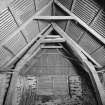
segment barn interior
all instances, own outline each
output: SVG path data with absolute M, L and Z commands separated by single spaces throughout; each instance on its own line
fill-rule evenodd
M 49 0 L 0 0 L 0 105 L 105 105 L 105 13 L 104 0 Z

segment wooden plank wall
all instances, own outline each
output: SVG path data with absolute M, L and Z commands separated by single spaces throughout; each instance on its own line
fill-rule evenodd
M 64 105 L 69 104 L 76 105 L 74 104 L 79 105 L 83 104 L 88 105 L 88 104 L 97 105 L 97 102 L 94 95 L 94 91 L 92 89 L 90 85 L 90 81 L 86 80 L 89 79 L 84 73 L 80 72 L 82 68 L 79 68 L 72 64 L 72 63 L 69 59 L 68 61 L 68 57 L 65 53 L 65 51 L 56 49 L 49 49 L 43 48 L 42 50 L 29 61 L 26 61 L 29 63 L 27 67 L 23 67 L 22 72 L 21 70 L 16 81 L 14 93 L 15 94 L 11 94 L 15 97 L 12 98 L 14 99 L 8 98 L 11 99 L 11 103 L 18 105 L 28 105 L 30 102 L 30 105 L 35 104 L 41 104 L 41 105 L 49 103 L 57 103 L 55 104 L 61 103 L 59 104 L 63 103 Z M 6 100 L 6 105 L 8 105 L 8 100 Z M 47 99 L 46 101 L 47 97 L 49 97 L 48 100 Z

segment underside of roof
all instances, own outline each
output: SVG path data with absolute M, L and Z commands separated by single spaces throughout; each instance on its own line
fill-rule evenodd
M 13 62 L 19 59 L 21 56 L 28 48 L 27 46 L 31 45 L 32 41 L 32 40 L 36 39 L 37 35 L 49 24 L 51 24 L 54 22 L 66 33 L 67 33 L 69 37 L 75 41 L 80 47 L 82 49 L 93 59 L 94 59 L 98 66 L 97 68 L 100 67 L 104 67 L 105 65 L 105 50 L 104 46 L 105 42 L 104 36 L 105 38 L 105 31 L 104 27 L 105 21 L 104 17 L 105 17 L 104 9 L 96 2 L 91 0 L 92 1 L 84 0 L 55 0 L 39 0 L 23 0 L 25 1 L 19 0 L 12 0 L 7 2 L 5 1 L 1 1 L 2 6 L 1 5 L 0 22 L 0 51 L 0 66 L 3 67 L 7 64 L 13 61 Z M 2 7 L 3 5 L 5 9 Z
M 0 68 L 1 68 L 0 72 L 9 74 L 14 73 L 16 68 L 21 69 L 21 65 L 23 65 L 33 57 L 39 50 L 44 49 L 63 49 L 67 50 L 68 54 L 72 53 L 70 54 L 72 55 L 68 55 L 73 61 L 81 66 L 89 76 L 92 82 L 93 87 L 97 90 L 96 95 L 98 96 L 99 100 L 99 105 L 104 105 L 105 103 L 105 94 L 101 93 L 104 91 L 102 87 L 105 83 L 103 79 L 105 75 L 104 73 L 105 71 L 105 46 L 104 48 L 105 42 L 105 12 L 104 8 L 102 4 L 103 1 L 99 2 L 96 1 L 98 0 L 8 0 L 8 2 L 5 0 L 4 1 L 0 1 Z M 12 77 L 15 78 L 15 76 Z

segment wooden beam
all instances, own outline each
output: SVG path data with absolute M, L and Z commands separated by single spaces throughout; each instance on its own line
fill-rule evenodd
M 44 33 L 43 38 L 40 42 L 33 45 L 30 49 L 25 55 L 19 62 L 16 67 L 17 68 L 18 66 L 22 67 L 20 66 L 24 66 L 25 63 L 29 61 L 34 57 L 35 57 L 35 56 L 41 49 L 41 41 L 43 41 L 43 39 L 54 29 L 51 27 Z M 18 72 L 21 70 L 19 69 L 17 70 L 20 70 L 16 72 Z M 35 60 L 34 64 L 36 62 Z M 28 70 L 24 71 L 27 72 L 27 71 Z M 16 71 L 16 70 L 15 69 L 15 71 Z
M 104 73 L 105 71 L 105 69 L 97 71 L 97 73 Z
M 42 38 L 44 36 L 44 37 L 43 39 L 41 42 L 43 41 L 48 34 L 51 33 L 52 30 L 54 29 L 51 27 L 48 30 L 46 30 L 46 32 L 44 32 L 44 34 L 42 35 Z M 29 51 L 26 53 L 32 55 L 32 52 L 35 51 L 36 48 L 36 45 L 35 44 L 30 48 Z M 38 47 L 40 46 L 40 44 L 37 46 Z M 44 35 L 45 35 L 45 36 Z
M 95 20 L 96 22 L 97 20 L 98 19 L 100 15 L 103 10 L 101 7 L 100 9 L 94 18 L 95 19 L 91 22 L 90 27 L 93 23 L 94 25 Z
M 70 38 L 69 35 L 68 35 L 55 23 L 51 23 L 53 24 L 53 28 L 61 35 L 63 36 L 61 37 L 63 37 L 72 45 L 76 48 L 79 50 L 77 51 L 80 51 L 84 53 L 93 63 L 99 67 L 102 67 L 99 63 L 94 60 L 85 50 L 84 52 L 84 49 L 80 47 L 77 43 Z
M 10 60 L 7 64 L 3 65 L 3 67 L 7 68 L 8 67 L 21 58 L 27 50 L 31 47 L 32 47 L 33 43 L 35 43 L 36 40 L 41 37 L 41 33 L 42 34 L 52 26 L 50 25 L 49 25 L 43 29 L 34 39 L 21 50 L 14 58 Z
M 42 12 L 50 5 L 51 5 L 52 1 L 50 2 L 45 6 L 37 12 L 24 23 L 11 34 L 2 41 L 0 43 L 1 47 L 3 45 L 13 37 L 25 28 L 30 22 L 34 20 L 35 16 L 37 16 Z
M 47 30 L 46 31 L 42 37 L 44 37 L 40 40 L 38 40 L 40 41 L 36 43 L 32 46 L 31 47 L 27 53 L 25 54 L 23 58 L 21 58 L 21 59 L 16 66 L 17 69 L 19 65 L 20 67 L 23 66 L 24 66 L 24 64 L 32 59 L 41 49 L 41 43 L 43 40 L 53 29 L 52 27 L 51 27 Z M 18 72 L 21 70 L 19 69 L 17 70 L 20 70 L 16 72 Z M 28 70 L 24 71 L 27 72 L 27 71 Z M 36 62 L 36 61 L 35 60 L 35 62 Z M 16 71 L 16 70 L 15 69 L 15 71 Z
M 42 35 L 42 37 L 37 41 L 39 42 L 37 42 L 33 45 L 34 47 L 33 51 L 35 51 L 32 55 L 30 54 L 26 54 L 20 61 L 17 65 L 13 74 L 12 80 L 10 86 L 7 97 L 5 103 L 5 105 L 9 105 L 8 104 L 12 105 L 16 105 L 15 99 L 14 101 L 13 98 L 14 91 L 16 87 L 15 88 L 17 80 L 17 79 L 20 71 L 23 67 L 26 62 L 33 58 L 33 56 L 35 56 L 40 49 L 39 47 L 36 51 L 36 48 L 40 45 L 44 38 L 48 35 L 49 31 L 52 31 L 52 27 L 50 27 L 47 32 L 46 31 L 44 35 Z
M 55 49 L 64 48 L 61 46 L 44 46 L 44 45 L 40 47 L 43 49 Z
M 65 42 L 65 39 L 63 38 L 58 38 L 54 39 L 45 39 L 41 42 L 44 43 L 56 43 Z
M 73 12 L 73 10 L 75 7 L 76 1 L 78 0 L 73 0 L 73 2 L 71 8 L 71 12 Z
M 33 19 L 38 20 L 47 20 L 45 21 L 52 20 L 57 20 L 55 21 L 59 20 L 57 21 L 64 20 L 70 20 L 75 19 L 71 16 L 35 16 L 35 18 Z
M 14 71 L 14 69 L 0 69 L 0 74 L 12 74 Z
M 40 14 L 44 12 L 44 10 L 45 12 L 47 8 L 52 5 L 53 1 L 54 0 L 52 0 L 41 9 L 37 11 L 39 12 L 36 13 L 36 17 L 39 16 L 40 16 Z
M 61 36 L 57 35 L 47 35 L 46 38 L 61 38 Z
M 56 4 L 57 5 L 68 14 L 73 17 L 74 20 L 76 21 L 88 31 L 93 35 L 95 36 L 93 37 L 95 37 L 99 40 L 104 44 L 105 44 L 105 38 L 99 34 L 93 29 L 84 22 L 74 14 L 64 6 L 57 0 L 54 0 L 54 1 Z
M 97 100 L 99 101 L 99 105 L 105 105 L 105 94 L 104 92 L 103 94 L 104 90 L 100 81 L 97 73 L 95 69 L 93 64 L 88 61 L 86 57 L 82 52 L 83 51 L 82 48 L 79 47 L 66 33 L 58 26 L 54 23 L 53 24 L 54 28 L 61 36 L 62 34 L 62 38 L 63 36 L 66 40 L 71 49 L 73 50 L 75 56 L 76 55 L 78 59 L 79 57 L 79 59 L 82 63 L 84 69 L 88 74 L 91 80 L 97 96 L 99 98 Z
M 21 72 L 21 70 L 22 70 L 22 74 L 24 74 L 29 70 L 30 70 L 32 64 L 34 63 L 35 65 L 35 62 L 38 60 L 36 60 L 30 64 L 29 63 L 29 61 L 33 58 L 35 58 L 35 56 L 41 49 L 40 45 L 39 47 L 35 49 L 33 53 L 30 55 L 31 54 L 26 54 L 19 62 L 16 66 L 16 68 L 20 67 L 18 66 L 22 67 L 26 64 L 29 65 L 28 69 L 27 68 L 23 71 L 22 69 L 16 69 L 19 71 L 17 71 L 18 73 Z
M 34 14 L 36 15 L 34 15 L 30 18 L 24 23 L 15 31 L 4 40 L 0 42 L 0 46 L 4 45 L 6 42 L 7 42 L 13 37 L 24 29 L 34 18 L 36 16 L 42 12 L 50 5 L 51 5 L 52 1 L 50 2 L 40 10 L 39 11 Z M 17 61 L 24 53 L 31 45 L 33 43 L 34 43 L 37 38 L 40 37 L 40 34 L 38 35 L 33 39 L 31 43 L 30 43 L 19 52 L 13 59 L 6 64 L 5 64 L 1 67 L 5 66 L 3 67 L 7 67 L 13 64 L 13 62 Z M 51 26 L 50 24 L 49 26 Z M 47 28 L 46 29 L 47 31 Z
M 97 73 L 97 72 L 94 67 L 92 63 L 86 59 L 84 61 L 85 65 L 84 63 L 84 68 L 86 68 L 90 77 L 91 80 L 94 88 L 95 90 L 96 95 L 99 105 L 105 105 L 105 92 L 101 82 Z

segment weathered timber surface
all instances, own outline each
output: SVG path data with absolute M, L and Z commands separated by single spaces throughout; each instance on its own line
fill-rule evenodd
M 94 90 L 92 87 L 91 82 L 87 75 L 86 74 L 80 73 L 81 69 L 81 68 L 76 67 L 76 65 L 72 64 L 72 62 L 67 59 L 67 56 L 62 55 L 58 50 L 54 49 L 42 49 L 39 54 L 31 59 L 28 66 L 27 67 L 23 67 L 23 69 L 18 76 L 18 77 L 15 88 L 13 100 L 12 98 L 12 105 L 55 105 L 98 105 L 97 102 L 96 96 L 95 95 Z
M 7 89 L 9 85 L 10 77 L 12 75 L 8 74 L 1 73 L 0 76 L 0 105 L 2 105 L 4 100 L 5 94 L 6 96 Z
M 97 103 L 94 97 L 94 95 L 91 89 L 88 85 L 85 79 L 84 79 L 79 76 L 73 76 L 69 77 L 64 75 L 59 75 L 61 76 L 53 75 L 54 76 L 49 75 L 51 76 L 35 77 L 28 76 L 26 77 L 20 77 L 20 78 L 17 82 L 17 86 L 15 92 L 15 96 L 14 100 L 16 101 L 17 105 L 51 105 L 97 105 Z

